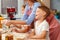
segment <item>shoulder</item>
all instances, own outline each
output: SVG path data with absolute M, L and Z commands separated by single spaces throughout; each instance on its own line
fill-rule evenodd
M 48 22 L 45 20 L 43 22 L 43 26 L 49 26 Z
M 34 5 L 38 5 L 40 6 L 42 5 L 38 2 L 35 2 Z
M 39 2 L 35 2 L 34 4 L 41 4 Z
M 45 19 L 42 25 L 42 32 L 44 30 L 49 31 L 49 25 L 47 21 Z
M 48 23 L 45 19 L 44 22 L 45 24 L 49 24 Z

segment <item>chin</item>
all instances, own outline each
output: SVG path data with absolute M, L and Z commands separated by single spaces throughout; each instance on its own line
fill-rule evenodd
M 37 16 L 35 19 L 38 20 Z

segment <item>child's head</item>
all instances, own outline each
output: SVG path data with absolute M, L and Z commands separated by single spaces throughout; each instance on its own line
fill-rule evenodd
M 42 19 L 46 19 L 46 17 L 48 17 L 50 13 L 50 9 L 44 6 L 39 6 L 36 11 L 36 15 L 35 19 L 37 19 L 38 20 L 44 18 Z
M 22 8 L 22 14 L 24 14 L 25 8 L 26 5 L 23 5 Z

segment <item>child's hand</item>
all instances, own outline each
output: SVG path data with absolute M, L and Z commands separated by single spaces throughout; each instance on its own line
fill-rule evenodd
M 7 20 L 2 20 L 1 23 L 3 24 L 5 24 L 9 21 Z
M 14 27 L 10 29 L 12 30 L 10 31 L 15 32 L 16 28 L 15 29 Z
M 12 32 L 17 32 L 18 34 L 20 30 L 16 27 L 13 27 L 12 30 Z
M 1 24 L 6 24 L 4 25 L 10 26 L 10 24 L 11 24 L 9 20 L 3 20 L 2 19 Z
M 21 28 L 21 25 L 19 24 L 14 24 L 17 28 Z

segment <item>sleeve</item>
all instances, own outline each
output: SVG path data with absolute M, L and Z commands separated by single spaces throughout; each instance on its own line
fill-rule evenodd
M 26 21 L 27 24 L 30 25 L 34 19 L 35 18 L 36 8 L 37 10 L 38 6 L 41 6 L 40 3 L 39 4 L 35 4 L 33 7 L 32 13 L 30 15 Z
M 26 20 L 28 16 L 27 15 L 26 13 L 28 9 L 28 6 L 26 5 L 24 14 L 22 18 L 20 19 L 22 20 Z
M 42 31 L 45 31 L 43 30 L 48 31 L 49 31 L 49 24 L 48 23 L 44 23 L 44 25 L 42 27 Z

